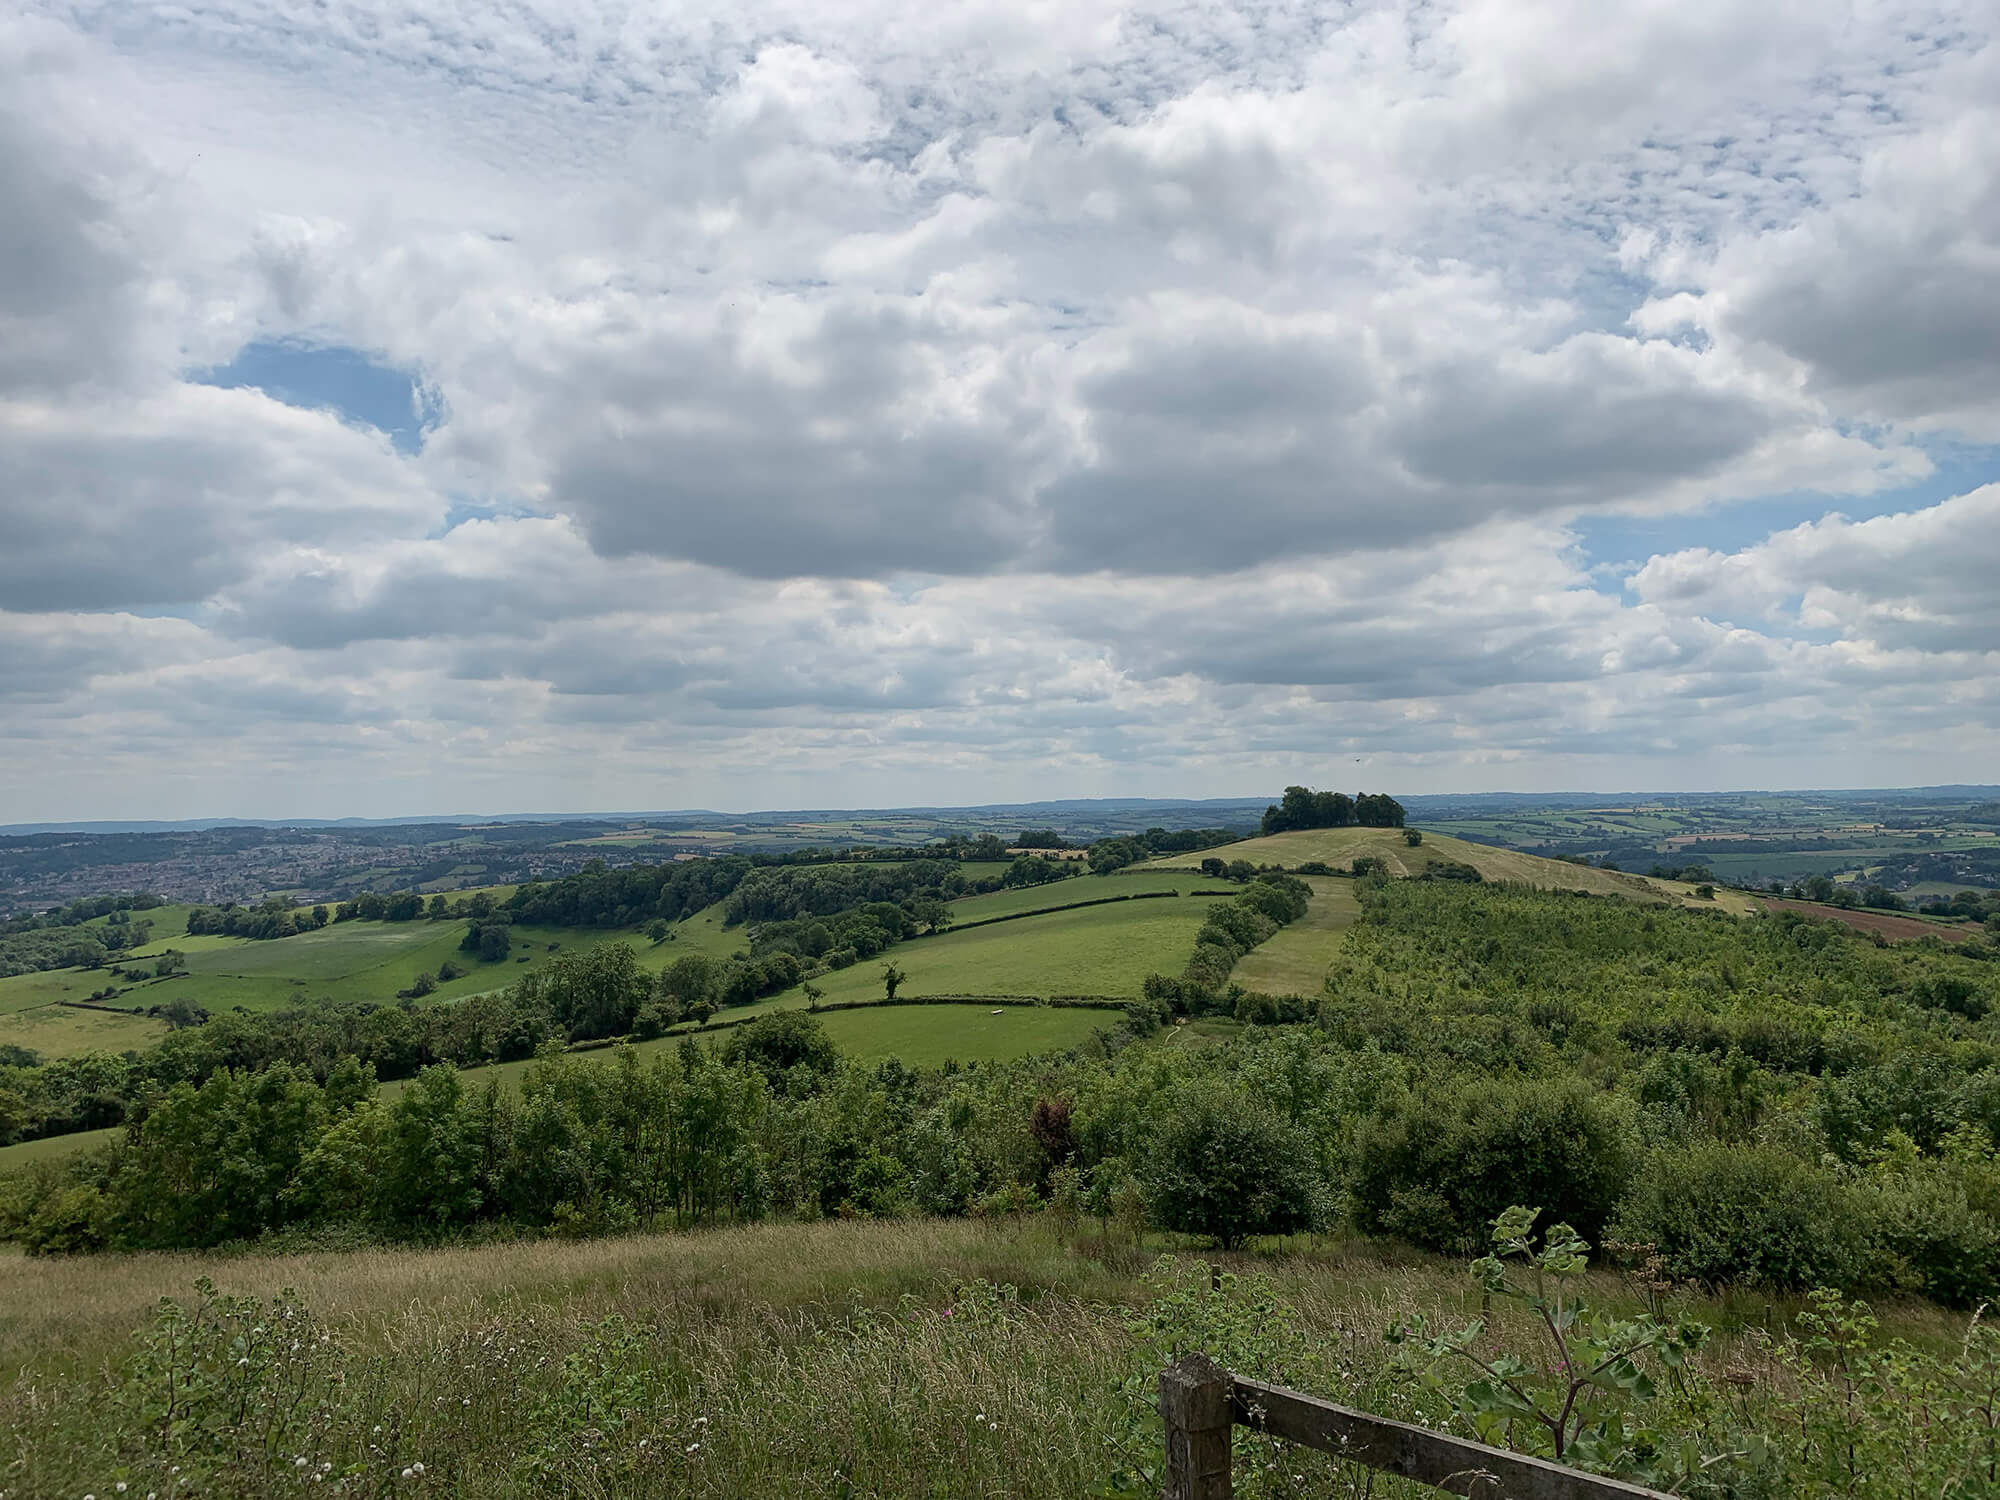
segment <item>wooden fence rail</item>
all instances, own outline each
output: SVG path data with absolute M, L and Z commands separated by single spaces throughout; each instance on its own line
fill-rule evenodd
M 1672 1500 L 1660 1492 L 1355 1410 L 1278 1386 L 1232 1374 L 1201 1354 L 1192 1354 L 1170 1367 L 1160 1376 L 1160 1407 L 1166 1430 L 1165 1500 L 1231 1500 L 1232 1428 L 1239 1425 L 1473 1500 Z

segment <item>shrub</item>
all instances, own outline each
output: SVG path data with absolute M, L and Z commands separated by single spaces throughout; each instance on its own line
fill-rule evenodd
M 1782 1289 L 1861 1286 L 1872 1279 L 1874 1264 L 1868 1205 L 1835 1174 L 1772 1147 L 1707 1144 L 1653 1153 L 1619 1213 L 1615 1234 L 1622 1240 L 1654 1245 L 1670 1275 L 1711 1284 L 1743 1280 Z
M 837 1051 L 820 1019 L 808 1013 L 790 1009 L 759 1017 L 731 1031 L 721 1053 L 725 1063 L 746 1062 L 758 1068 L 776 1086 L 792 1068 L 801 1066 L 821 1075 L 831 1071 L 837 1063 Z
M 1357 1124 L 1352 1146 L 1351 1182 L 1357 1220 L 1364 1231 L 1392 1233 L 1432 1249 L 1467 1252 L 1485 1242 L 1492 1222 L 1512 1204 L 1541 1203 L 1552 1220 L 1571 1224 L 1588 1239 L 1599 1240 L 1631 1173 L 1632 1151 L 1622 1126 L 1595 1094 L 1579 1084 L 1563 1082 L 1483 1080 L 1392 1096 Z
M 1162 1228 L 1214 1238 L 1224 1249 L 1236 1248 L 1252 1235 L 1291 1233 L 1314 1225 L 1322 1188 L 1310 1166 L 1313 1154 L 1311 1141 L 1250 1096 L 1220 1097 L 1206 1092 L 1184 1100 L 1163 1126 L 1147 1169 L 1147 1194 L 1156 1220 Z

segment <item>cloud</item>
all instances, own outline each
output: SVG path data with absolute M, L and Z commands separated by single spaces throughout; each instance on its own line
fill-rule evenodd
M 1974 776 L 1996 720 L 1993 479 L 2000 474 L 2000 165 L 1994 43 L 1962 7 L 1480 0 L 1326 8 L 712 5 L 443 10 L 422 0 L 218 0 L 171 15 L 49 4 L 1 34 L 0 384 L 0 686 L 10 744 L 71 746 L 76 765 L 0 777 L 0 800 L 44 816 L 91 771 L 154 813 L 174 798 L 352 812 L 484 787 L 495 805 L 974 800 L 1052 791 L 1252 791 L 1352 765 L 1405 786 L 1933 778 L 1939 755 Z M 297 348 L 356 350 L 440 397 L 442 419 L 419 445 L 199 375 Z M 1580 543 L 1606 515 L 1638 517 L 1669 541 L 1613 578 Z
M 1628 582 L 1640 598 L 1683 611 L 1748 621 L 1769 621 L 1841 636 L 1879 651 L 1959 654 L 2000 652 L 2000 598 L 1992 584 L 2000 566 L 2000 485 L 1990 485 L 1925 509 L 1854 521 L 1838 514 L 1773 536 L 1756 546 L 1730 554 L 1698 548 L 1650 559 Z

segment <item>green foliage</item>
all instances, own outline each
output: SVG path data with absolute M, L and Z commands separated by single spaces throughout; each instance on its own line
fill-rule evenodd
M 1302 786 L 1286 787 L 1283 799 L 1266 810 L 1259 830 L 1265 836 L 1289 831 L 1356 825 L 1366 827 L 1403 827 L 1405 813 L 1401 804 L 1385 794 L 1364 794 L 1355 798 L 1336 792 L 1316 792 Z
M 365 1466 L 335 1462 L 329 1429 L 348 1374 L 344 1350 L 289 1288 L 270 1300 L 220 1293 L 208 1276 L 197 1278 L 193 1303 L 163 1297 L 117 1387 L 122 1419 L 143 1443 L 143 1458 L 169 1465 L 176 1487 L 187 1492 L 217 1482 L 241 1490 L 338 1486 L 365 1473 Z
M 1657 1402 L 1662 1383 L 1678 1380 L 1709 1335 L 1706 1326 L 1684 1319 L 1665 1320 L 1647 1313 L 1627 1319 L 1592 1307 L 1579 1296 L 1589 1245 L 1566 1224 L 1556 1223 L 1537 1242 L 1531 1230 L 1538 1211 L 1513 1205 L 1492 1222 L 1493 1251 L 1474 1262 L 1472 1272 L 1486 1298 L 1510 1301 L 1529 1310 L 1543 1341 L 1533 1356 L 1510 1350 L 1491 1357 L 1475 1351 L 1486 1335 L 1485 1319 L 1434 1331 L 1422 1316 L 1391 1327 L 1388 1336 L 1412 1372 L 1428 1386 L 1449 1396 L 1456 1410 L 1481 1441 L 1658 1487 L 1679 1487 L 1704 1469 L 1704 1457 L 1695 1446 L 1652 1424 L 1664 1413 Z
M 1251 1236 L 1295 1233 L 1324 1218 L 1318 1179 L 1311 1168 L 1313 1145 L 1303 1134 L 1249 1095 L 1221 1096 L 1205 1091 L 1182 1099 L 1166 1121 L 1146 1162 L 1145 1183 L 1155 1220 L 1162 1228 L 1211 1238 L 1227 1250 L 1239 1247 Z
M 792 1069 L 803 1068 L 812 1074 L 825 1075 L 835 1067 L 838 1056 L 821 1019 L 807 1012 L 785 1011 L 759 1017 L 730 1031 L 722 1051 L 722 1059 L 729 1064 L 747 1063 L 757 1068 L 775 1088 L 782 1086 Z
M 1351 1186 L 1358 1221 L 1369 1232 L 1389 1232 L 1433 1249 L 1462 1251 L 1480 1244 L 1488 1226 L 1513 1203 L 1543 1200 L 1564 1220 L 1597 1235 L 1609 1220 L 1631 1176 L 1633 1153 L 1623 1124 L 1599 1097 L 1577 1082 L 1494 1079 L 1433 1084 L 1387 1098 L 1354 1129 Z

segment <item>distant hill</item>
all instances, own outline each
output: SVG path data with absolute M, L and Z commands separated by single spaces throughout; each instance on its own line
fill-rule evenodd
M 1428 861 L 1450 861 L 1470 865 L 1488 881 L 1524 884 L 1540 888 L 1620 895 L 1637 900 L 1690 905 L 1746 913 L 1755 909 L 1753 901 L 1739 893 L 1718 889 L 1713 902 L 1697 897 L 1689 884 L 1578 865 L 1428 832 L 1419 847 L 1406 844 L 1403 829 L 1347 828 L 1296 831 L 1246 840 L 1220 848 L 1153 861 L 1158 868 L 1198 868 L 1203 858 L 1245 859 L 1257 864 L 1277 864 L 1293 869 L 1306 862 L 1320 861 L 1337 870 L 1348 870 L 1356 858 L 1378 857 L 1393 878 L 1421 876 Z

